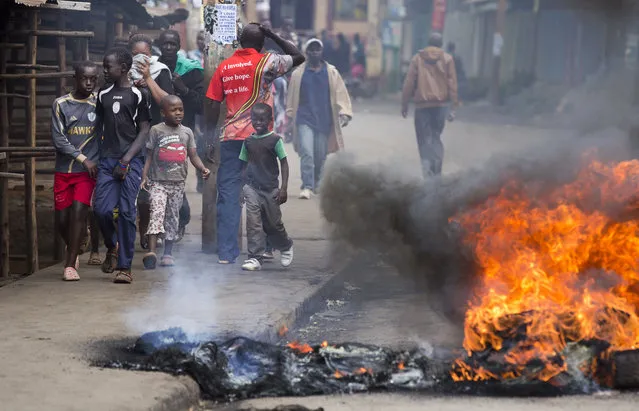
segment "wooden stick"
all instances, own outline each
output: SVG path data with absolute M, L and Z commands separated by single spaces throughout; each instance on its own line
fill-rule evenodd
M 26 222 L 28 266 L 28 273 L 33 273 L 39 269 L 38 254 L 37 219 L 36 206 L 36 163 L 34 157 L 25 161 L 24 169 L 25 179 L 25 194 Z M 36 140 L 36 124 L 37 118 L 36 99 L 37 97 L 36 74 L 35 70 L 31 70 L 32 77 L 30 77 L 28 84 L 28 93 L 30 97 L 28 101 L 28 131 L 26 145 L 35 148 Z M 30 35 L 28 42 L 28 54 L 29 58 L 28 63 L 33 65 L 37 64 L 37 35 Z M 32 10 L 29 15 L 29 24 L 31 32 L 36 33 L 38 26 L 38 10 Z M 54 73 L 40 73 L 48 76 Z
M 18 48 L 24 48 L 26 44 L 22 43 L 16 43 L 0 42 L 0 48 L 6 49 L 11 48 L 17 49 Z
M 19 30 L 9 33 L 16 35 L 27 35 L 31 37 L 43 36 L 62 37 L 71 37 L 90 38 L 94 38 L 94 32 L 90 31 L 76 31 L 54 30 Z
M 10 263 L 9 258 L 9 241 L 10 237 L 9 222 L 8 179 L 0 179 L 0 278 L 7 278 L 9 274 Z M 3 97 L 0 101 L 0 146 L 9 146 L 9 141 L 10 130 L 9 121 L 9 100 Z M 7 43 L 0 43 L 0 74 L 6 73 L 6 61 L 8 60 Z M 7 93 L 7 80 L 0 80 L 0 92 L 5 95 L 15 93 Z M 0 164 L 0 172 L 8 172 L 9 168 L 9 163 L 3 160 Z M 20 43 L 20 47 L 25 46 Z M 2 153 L 6 157 L 6 154 Z
M 39 64 L 33 65 L 29 64 L 13 63 L 7 63 L 7 68 L 25 69 L 46 70 L 60 70 L 60 67 L 56 65 L 49 65 Z
M 9 172 L 0 172 L 0 178 L 5 179 L 22 179 L 24 178 L 24 174 L 15 173 Z
M 0 98 L 16 98 L 27 99 L 30 97 L 27 95 L 15 93 L 7 93 L 3 92 L 1 93 L 0 94 Z
M 25 147 L 0 147 L 0 153 L 17 153 L 21 152 L 30 153 L 55 153 L 55 147 L 37 147 L 34 145 Z
M 52 79 L 64 77 L 71 77 L 74 75 L 74 71 L 70 71 L 51 73 L 37 73 L 33 70 L 29 73 L 12 73 L 10 74 L 0 73 L 0 79 Z
M 59 66 L 61 71 L 67 71 L 66 62 L 66 43 L 67 37 L 57 37 L 57 63 Z M 64 257 L 65 253 L 64 246 L 64 242 L 58 230 L 54 230 L 54 250 L 53 254 L 56 261 L 61 261 Z M 61 96 L 63 94 L 66 84 L 66 78 L 60 78 L 56 88 L 57 96 Z M 66 20 L 64 14 L 61 14 L 58 18 L 58 29 L 63 30 L 66 28 Z M 54 227 L 59 227 L 59 213 L 54 213 Z M 74 41 L 77 42 L 85 42 L 84 38 Z M 74 56 L 74 59 L 79 60 Z

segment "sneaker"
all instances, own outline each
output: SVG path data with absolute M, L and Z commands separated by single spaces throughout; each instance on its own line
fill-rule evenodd
M 304 189 L 300 192 L 299 197 L 299 199 L 305 199 L 307 200 L 311 198 L 312 193 L 310 189 Z
M 288 267 L 292 264 L 294 256 L 294 250 L 292 245 L 289 250 L 281 252 L 281 265 L 284 267 Z
M 274 259 L 274 255 L 272 251 L 267 251 L 262 255 L 263 259 L 268 260 L 272 260 Z
M 261 270 L 261 264 L 257 259 L 253 258 L 252 259 L 246 260 L 242 266 L 242 269 L 246 271 L 257 271 Z

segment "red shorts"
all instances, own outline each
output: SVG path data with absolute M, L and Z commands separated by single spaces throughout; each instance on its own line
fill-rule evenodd
M 90 177 L 88 172 L 80 172 L 78 173 L 55 173 L 54 178 L 54 194 L 55 210 L 62 210 L 72 206 L 74 200 L 90 206 L 93 192 L 96 184 L 96 180 Z

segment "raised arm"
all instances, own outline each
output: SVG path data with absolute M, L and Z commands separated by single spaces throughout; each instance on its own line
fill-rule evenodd
M 305 57 L 300 51 L 295 44 L 289 41 L 284 39 L 267 27 L 260 25 L 260 28 L 264 34 L 266 38 L 271 38 L 282 50 L 284 54 L 292 57 L 293 63 L 293 67 L 296 67 L 300 65 L 305 62 Z
M 171 74 L 165 70 L 158 76 L 158 82 L 154 79 L 152 77 L 150 73 L 150 67 L 148 63 L 144 61 L 136 62 L 138 69 L 142 76 L 155 102 L 159 105 L 164 97 L 172 93 L 173 89 L 171 81 Z M 161 85 L 159 83 L 161 76 L 168 76 L 168 84 L 163 80 Z

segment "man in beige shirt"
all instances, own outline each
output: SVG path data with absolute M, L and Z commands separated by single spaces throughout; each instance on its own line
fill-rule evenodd
M 415 103 L 415 126 L 420 157 L 424 176 L 440 175 L 442 171 L 444 149 L 441 137 L 447 117 L 451 122 L 454 118 L 456 109 L 458 105 L 457 82 L 454 58 L 443 51 L 443 36 L 439 33 L 432 33 L 429 39 L 428 47 L 420 51 L 412 58 L 403 88 L 402 99 L 402 117 L 407 118 L 410 100 Z

